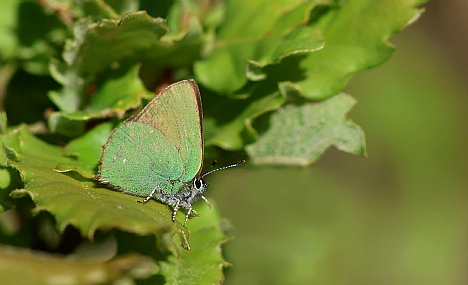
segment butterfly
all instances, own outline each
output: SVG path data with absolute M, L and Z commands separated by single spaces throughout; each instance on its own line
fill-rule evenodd
M 175 221 L 177 211 L 181 208 L 186 209 L 185 226 L 192 211 L 192 204 L 200 197 L 209 205 L 208 200 L 202 195 L 207 189 L 207 184 L 203 178 L 207 175 L 219 170 L 230 168 L 243 164 L 245 160 L 203 173 L 204 147 L 202 119 L 203 115 L 200 93 L 197 85 L 194 80 L 183 80 L 167 87 L 158 95 L 137 115 L 129 118 L 114 129 L 107 141 L 103 146 L 96 180 L 124 193 L 144 197 L 144 200 L 137 202 L 146 203 L 153 198 L 173 208 L 172 221 Z

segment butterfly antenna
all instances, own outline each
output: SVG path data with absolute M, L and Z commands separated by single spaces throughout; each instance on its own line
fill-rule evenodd
M 226 169 L 239 166 L 246 162 L 246 160 L 242 160 L 238 162 L 237 163 L 226 166 L 212 170 L 209 171 L 202 174 L 201 177 L 202 178 L 212 173 L 217 171 Z M 217 162 L 216 159 L 212 164 L 212 168 Z
M 210 166 L 207 170 L 202 173 L 202 177 L 203 177 L 205 173 L 210 172 L 213 168 L 218 162 L 217 160 L 213 160 L 212 164 Z

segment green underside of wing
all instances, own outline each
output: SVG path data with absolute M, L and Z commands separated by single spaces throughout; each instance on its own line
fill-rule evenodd
M 127 193 L 139 196 L 147 196 L 159 185 L 163 193 L 175 193 L 182 186 L 185 181 L 180 181 L 184 172 L 183 164 L 178 152 L 159 131 L 152 127 L 138 122 L 127 122 L 119 126 L 112 135 L 104 147 L 100 171 L 103 180 L 109 183 L 116 188 Z
M 178 149 L 178 155 L 182 161 L 183 167 L 182 180 L 192 180 L 199 172 L 203 162 L 203 149 L 201 119 L 201 105 L 199 105 L 200 96 L 195 83 L 188 81 L 180 81 L 167 88 L 158 95 L 147 106 L 137 117 L 135 121 L 151 126 L 160 132 L 174 148 Z

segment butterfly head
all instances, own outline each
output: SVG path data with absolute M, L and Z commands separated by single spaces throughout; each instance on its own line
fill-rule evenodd
M 187 193 L 183 200 L 187 206 L 191 205 L 198 197 L 200 197 L 206 202 L 209 204 L 208 200 L 203 196 L 203 194 L 207 189 L 208 184 L 203 178 L 208 175 L 219 170 L 221 170 L 238 166 L 244 163 L 245 159 L 234 164 L 219 168 L 205 172 L 198 176 L 193 179 L 192 182 L 191 191 Z M 216 160 L 212 165 L 213 167 L 216 163 Z
M 207 188 L 207 184 L 203 179 L 202 177 L 197 177 L 192 180 L 192 188 L 197 194 L 197 196 L 200 195 L 205 192 Z
M 184 225 L 186 224 L 192 212 L 192 203 L 196 201 L 197 198 L 202 198 L 208 205 L 211 209 L 210 203 L 207 198 L 202 195 L 206 190 L 208 185 L 203 178 L 207 175 L 219 170 L 225 169 L 241 165 L 245 162 L 245 159 L 234 164 L 223 167 L 206 172 L 199 175 L 192 179 L 191 184 L 185 184 L 184 191 L 179 192 L 177 195 L 170 197 L 166 197 L 167 199 L 160 198 L 159 200 L 167 200 L 167 204 L 168 204 L 174 208 L 172 219 L 174 222 L 179 206 L 188 210 L 185 220 Z M 217 162 L 215 161 L 212 166 Z

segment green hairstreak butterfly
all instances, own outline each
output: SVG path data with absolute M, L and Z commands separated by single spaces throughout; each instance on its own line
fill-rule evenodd
M 204 150 L 201 98 L 197 84 L 192 80 L 185 80 L 170 85 L 151 101 L 139 114 L 128 119 L 118 126 L 112 133 L 103 147 L 99 167 L 99 172 L 95 179 L 127 194 L 145 197 L 141 202 L 145 203 L 153 198 L 173 208 L 172 220 L 174 221 L 179 207 L 187 210 L 184 226 L 192 211 L 192 204 L 199 197 L 209 204 L 208 200 L 203 195 L 207 188 L 207 183 L 202 179 L 207 175 L 215 171 L 237 166 L 246 161 L 241 161 L 235 164 L 202 173 Z

